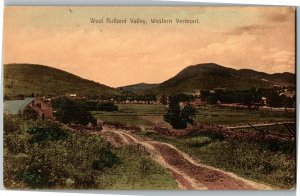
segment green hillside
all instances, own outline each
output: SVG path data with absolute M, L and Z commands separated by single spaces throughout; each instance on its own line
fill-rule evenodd
M 162 94 L 179 93 L 177 92 L 189 93 L 194 92 L 198 90 L 209 90 L 218 88 L 237 89 L 251 89 L 252 87 L 259 88 L 268 88 L 274 85 L 295 85 L 295 74 L 289 73 L 283 73 L 269 74 L 248 69 L 238 70 L 221 66 L 213 63 L 209 63 L 205 64 L 201 64 L 190 66 L 184 69 L 176 75 L 168 80 L 160 84 L 156 87 L 147 90 L 144 92 L 151 93 Z
M 151 84 L 141 83 L 118 88 L 116 89 L 88 80 L 79 77 L 70 73 L 50 67 L 41 65 L 27 64 L 10 64 L 4 65 L 4 94 L 9 96 L 18 94 L 31 95 L 30 93 L 48 95 L 63 95 L 69 93 L 75 93 L 78 95 L 119 95 L 124 91 L 135 93 L 166 94 L 175 93 L 191 93 L 200 90 L 209 90 L 218 88 L 237 89 L 249 89 L 253 87 L 258 88 L 267 88 L 276 85 L 284 86 L 289 85 L 295 86 L 295 74 L 285 72 L 283 73 L 269 74 L 248 69 L 237 70 L 225 67 L 212 63 L 200 64 L 187 67 L 173 77 L 160 84 Z
M 4 94 L 9 96 L 21 94 L 27 95 L 31 95 L 31 93 L 42 95 L 64 95 L 70 93 L 75 93 L 78 95 L 116 95 L 121 94 L 119 90 L 88 80 L 82 78 L 67 72 L 54 68 L 42 65 L 26 64 L 5 64 L 4 67 Z
M 155 87 L 159 85 L 157 84 L 151 84 L 143 83 L 140 83 L 131 85 L 125 86 L 124 86 L 117 88 L 123 91 L 136 92 L 150 89 Z

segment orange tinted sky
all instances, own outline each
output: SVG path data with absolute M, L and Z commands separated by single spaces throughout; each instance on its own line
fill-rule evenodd
M 270 73 L 279 72 L 295 72 L 295 13 L 294 8 L 288 7 L 6 7 L 4 14 L 4 63 L 30 63 L 41 64 L 59 68 L 88 79 L 93 80 L 114 87 L 142 82 L 157 83 L 168 79 L 187 66 L 200 63 L 211 62 L 238 69 L 247 68 Z M 134 24 L 90 24 L 90 18 L 139 18 L 148 20 L 148 25 Z M 150 18 L 159 18 L 172 19 L 179 18 L 199 19 L 200 24 L 150 24 Z

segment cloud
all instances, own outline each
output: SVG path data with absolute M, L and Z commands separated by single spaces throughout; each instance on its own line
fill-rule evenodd
M 281 67 L 287 67 L 285 68 L 292 72 L 294 72 L 291 70 L 295 70 L 295 53 L 289 51 L 276 49 L 278 50 L 273 50 L 273 52 L 272 53 L 262 57 L 262 59 L 269 61 L 273 66 L 272 69 L 275 73 L 278 69 L 282 72 L 284 72 Z
M 213 62 L 236 69 L 247 68 L 271 73 L 287 71 L 293 72 L 295 65 L 295 24 L 287 8 L 267 7 L 212 7 L 208 9 L 200 9 L 186 7 L 168 8 L 153 7 L 149 8 L 140 8 L 133 13 L 131 8 L 109 8 L 109 16 L 121 16 L 133 14 L 140 17 L 154 17 L 157 13 L 159 17 L 187 17 L 192 16 L 201 18 L 199 26 L 171 24 L 142 26 L 130 25 L 109 25 L 103 26 L 103 33 L 97 27 L 88 23 L 90 15 L 101 16 L 101 12 L 95 8 L 77 7 L 72 15 L 57 8 L 28 8 L 24 11 L 13 10 L 6 13 L 4 25 L 4 63 L 37 63 L 52 66 L 95 81 L 111 86 L 119 86 L 141 82 L 157 83 L 168 79 L 189 65 L 209 62 Z M 76 25 L 80 22 L 80 30 Z M 289 17 L 282 22 L 284 17 Z M 42 18 L 36 18 L 39 14 Z
M 241 26 L 237 27 L 228 33 L 230 35 L 239 35 L 244 33 L 253 34 L 259 34 L 265 31 L 267 31 L 271 29 L 272 27 L 269 25 L 260 25 L 254 24 L 256 25 L 251 25 Z
M 283 48 L 274 44 L 274 47 L 271 47 L 267 44 L 261 44 L 256 34 L 245 34 L 227 36 L 227 38 L 222 41 L 212 43 L 205 47 L 193 52 L 194 53 L 185 56 L 197 56 L 193 60 L 195 64 L 203 62 L 214 62 L 219 64 L 237 69 L 247 68 L 270 73 L 283 72 L 294 72 L 295 68 L 295 52 L 291 50 Z M 271 42 L 276 42 L 277 37 L 273 37 Z
M 275 10 L 277 11 L 271 10 L 271 9 L 266 12 L 263 13 L 268 22 L 284 22 L 291 21 L 289 20 L 293 17 L 295 17 L 295 8 L 293 7 L 279 7 Z

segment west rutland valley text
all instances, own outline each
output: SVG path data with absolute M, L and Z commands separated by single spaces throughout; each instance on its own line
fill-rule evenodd
M 198 19 L 182 19 L 178 18 L 174 19 L 154 18 L 150 18 L 150 20 L 147 19 L 135 18 L 95 18 L 90 18 L 90 22 L 93 23 L 105 24 L 103 23 L 112 24 L 128 24 L 126 23 L 133 24 L 141 24 L 145 25 L 149 22 L 153 24 L 170 24 L 174 23 L 181 24 L 196 24 L 200 23 L 200 20 Z

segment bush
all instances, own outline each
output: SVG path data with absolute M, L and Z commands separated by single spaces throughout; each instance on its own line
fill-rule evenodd
M 84 137 L 74 134 L 70 134 L 66 140 L 60 140 L 56 142 L 32 143 L 27 142 L 26 155 L 26 162 L 18 162 L 9 154 L 5 155 L 8 157 L 4 160 L 8 163 L 15 162 L 19 164 L 18 166 L 10 167 L 5 173 L 10 175 L 5 182 L 14 184 L 8 180 L 13 176 L 18 176 L 17 179 L 21 182 L 25 183 L 27 188 L 42 188 L 65 187 L 76 189 L 83 188 L 96 188 L 97 186 L 95 175 L 100 175 L 99 171 L 93 170 L 92 164 L 97 160 L 101 160 L 104 164 L 102 168 L 109 167 L 115 164 L 119 160 L 116 155 L 109 150 L 109 145 L 106 145 L 99 137 L 93 136 L 88 136 Z M 21 157 L 23 161 L 25 159 Z
M 24 135 L 18 134 L 7 134 L 4 138 L 4 148 L 8 149 L 12 154 L 23 153 L 25 152 L 26 144 L 26 139 L 27 139 Z
M 30 170 L 32 171 L 28 171 L 24 172 L 21 178 L 24 182 L 32 187 L 39 188 L 41 188 L 48 185 L 48 180 L 47 173 L 42 173 L 47 171 L 39 170 Z
M 100 154 L 98 159 L 94 161 L 93 161 L 92 165 L 93 169 L 98 170 L 103 170 L 105 168 L 110 168 L 117 164 L 120 164 L 121 162 L 119 158 L 113 153 L 109 150 L 105 148 L 103 148 L 100 150 Z
M 27 131 L 30 135 L 30 142 L 34 142 L 49 141 L 54 141 L 66 139 L 68 135 L 62 128 L 59 124 L 52 121 L 39 121 L 33 126 L 28 128 Z
M 118 111 L 118 106 L 114 104 L 111 102 L 100 102 L 99 104 L 98 102 L 97 109 L 100 111 L 107 111 L 109 112 Z
M 84 101 L 84 103 L 86 106 L 87 110 L 92 111 L 96 111 L 97 109 L 97 107 L 98 101 L 94 101 L 86 100 L 88 101 Z
M 77 101 L 65 97 L 61 97 L 53 101 L 53 106 L 56 110 L 55 115 L 56 119 L 64 123 L 72 123 L 86 125 L 89 123 L 93 124 L 94 126 L 98 123 L 94 116 L 93 117 L 89 111 L 88 112 L 88 107 L 83 102 Z
M 27 184 L 31 188 L 50 188 L 56 185 L 63 185 L 64 180 L 70 173 L 69 167 L 65 157 L 66 151 L 61 144 L 49 142 L 41 144 L 39 143 L 32 144 L 28 144 L 29 148 L 28 148 L 26 153 L 29 157 L 29 162 L 25 169 L 22 173 L 20 180 Z
M 25 122 L 24 123 L 23 119 L 16 115 L 4 115 L 4 148 L 8 150 L 9 150 L 10 153 L 15 154 L 20 152 L 24 152 L 25 148 L 26 138 L 22 133 L 23 133 L 22 126 Z
M 39 116 L 37 112 L 28 106 L 21 112 L 19 112 L 19 116 L 23 118 L 25 120 L 37 120 Z
M 146 158 L 139 154 L 138 148 L 131 152 L 130 147 L 125 147 L 116 149 L 104 141 L 98 136 L 79 135 L 72 133 L 68 133 L 68 138 L 62 139 L 52 132 L 48 132 L 49 126 L 58 131 L 62 130 L 60 125 L 45 121 L 24 121 L 18 115 L 10 116 L 5 115 L 4 122 L 7 129 L 4 129 L 4 174 L 3 178 L 5 187 L 11 189 L 62 189 L 90 189 L 101 188 L 105 189 L 144 188 L 165 188 L 165 186 L 175 188 L 177 184 L 161 167 L 153 169 L 153 165 L 149 165 L 150 159 L 141 163 L 141 160 Z M 151 175 L 147 175 L 141 182 L 140 171 L 148 172 L 150 166 Z M 46 131 L 45 138 L 42 137 L 42 131 Z M 164 178 L 160 180 L 161 176 L 171 180 L 166 182 Z M 133 184 L 142 184 L 138 187 L 132 187 Z M 32 137 L 35 138 L 31 141 L 41 141 L 39 142 L 29 142 Z M 33 133 L 27 133 L 30 129 Z M 149 184 L 149 180 L 154 183 Z

